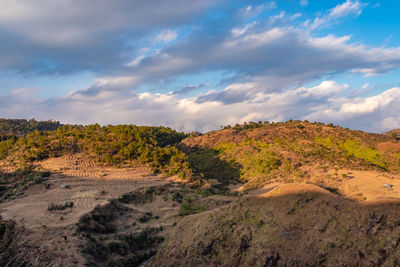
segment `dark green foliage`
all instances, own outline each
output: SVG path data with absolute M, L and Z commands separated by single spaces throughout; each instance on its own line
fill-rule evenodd
M 337 188 L 322 186 L 324 189 L 334 194 L 340 195 L 339 190 Z
M 148 212 L 145 213 L 138 218 L 138 220 L 140 223 L 144 223 L 152 219 L 153 217 L 152 213 Z
M 107 204 L 103 206 L 96 206 L 93 211 L 81 217 L 77 224 L 79 232 L 94 233 L 112 233 L 116 230 L 114 224 L 113 226 L 113 221 L 117 218 L 119 214 L 123 214 L 130 210 L 130 209 L 122 205 L 117 201 L 114 200 Z
M 21 119 L 6 119 L 0 118 L 0 141 L 12 138 L 26 135 L 34 131 L 51 131 L 55 130 L 59 127 L 62 126 L 59 122 L 51 120 L 45 121 L 37 121 L 33 119 L 29 120 Z
M 197 148 L 192 150 L 189 154 L 188 158 L 190 165 L 191 169 L 193 169 L 197 175 L 202 176 L 205 178 L 214 178 L 218 179 L 222 182 L 226 181 L 230 182 L 232 181 L 239 180 L 240 174 L 237 164 L 233 162 L 229 162 L 222 160 L 219 156 L 219 151 L 215 149 L 209 148 Z
M 23 162 L 30 161 L 41 160 L 46 158 L 79 152 L 85 152 L 99 161 L 109 165 L 121 166 L 122 165 L 128 165 L 134 161 L 149 165 L 154 171 L 161 171 L 171 175 L 178 175 L 183 179 L 187 179 L 191 177 L 191 172 L 186 154 L 178 149 L 175 145 L 187 136 L 183 133 L 164 127 L 153 127 L 129 125 L 107 126 L 102 126 L 95 124 L 87 126 L 62 126 L 51 132 L 47 132 L 35 131 L 15 141 L 11 140 L 0 142 L 0 159 L 8 156 L 13 155 Z
M 138 266 L 155 254 L 156 250 L 155 249 L 160 243 L 164 241 L 164 238 L 157 235 L 160 229 L 156 228 L 146 228 L 138 232 L 118 235 L 118 239 L 109 243 L 106 245 L 99 240 L 89 235 L 86 240 L 86 244 L 82 250 L 87 259 L 87 264 L 90 266 L 96 262 L 101 263 L 108 262 L 107 266 Z
M 174 193 L 173 192 L 172 199 L 172 200 L 177 202 L 181 203 L 184 196 L 183 196 L 181 192 L 177 191 Z
M 85 258 L 88 266 L 114 266 L 138 266 L 155 254 L 158 247 L 164 239 L 159 232 L 163 230 L 163 227 L 152 228 L 147 226 L 137 226 L 136 222 L 143 224 L 156 217 L 152 213 L 148 212 L 143 213 L 128 207 L 117 200 L 112 200 L 104 206 L 98 206 L 89 213 L 81 217 L 77 226 L 78 232 L 85 242 L 80 251 Z M 144 196 L 155 195 L 153 196 L 162 195 L 168 190 L 164 186 L 152 187 L 147 191 L 145 187 L 130 194 L 135 197 L 129 199 L 136 204 L 140 203 L 145 204 L 148 200 L 138 196 L 140 195 Z M 128 223 L 122 218 L 129 218 L 135 214 L 134 230 L 126 231 L 126 225 L 122 228 L 121 225 Z
M 0 250 L 0 266 L 27 266 L 23 259 L 17 259 L 17 248 L 15 244 L 16 238 L 17 240 L 16 234 L 17 228 L 16 230 L 16 225 L 14 221 L 5 221 L 0 218 L 0 245 L 1 243 Z
M 184 216 L 190 215 L 191 214 L 195 214 L 205 210 L 205 207 L 201 205 L 195 205 L 190 197 L 187 197 L 183 198 L 182 202 L 179 208 L 179 215 Z
M 229 125 L 222 128 L 225 129 L 231 129 L 231 128 L 235 130 L 240 131 L 245 130 L 258 128 L 262 127 L 266 124 L 269 124 L 269 122 L 263 122 L 265 123 L 261 122 L 263 121 L 255 122 L 249 121 L 251 122 L 246 122 L 242 124 L 236 124 L 236 125 L 232 127 Z
M 10 140 L 1 141 L 0 144 L 0 159 L 3 159 L 7 157 L 9 152 L 12 148 L 14 144 L 14 139 L 8 139 Z
M 48 180 L 48 177 L 52 174 L 49 172 L 44 172 L 33 170 L 32 166 L 28 164 L 29 165 L 24 165 L 19 168 L 15 171 L 11 173 L 6 173 L 0 172 L 0 189 L 0 201 L 2 201 L 22 195 L 26 189 L 27 189 L 31 186 L 36 184 L 40 184 Z M 50 186 L 50 184 L 47 185 Z
M 66 202 L 63 204 L 58 204 L 50 203 L 49 207 L 48 205 L 48 209 L 49 211 L 60 210 L 64 210 L 68 208 L 72 208 L 74 204 L 73 202 Z
M 140 188 L 132 192 L 122 195 L 118 200 L 123 203 L 144 204 L 153 202 L 156 196 L 162 194 L 167 193 L 168 190 L 163 187 L 151 186 L 153 187 L 148 187 Z

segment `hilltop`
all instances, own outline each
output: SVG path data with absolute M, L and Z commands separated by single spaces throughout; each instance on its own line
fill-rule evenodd
M 52 131 L 62 126 L 58 121 L 49 120 L 47 121 L 37 121 L 34 119 L 29 120 L 21 119 L 8 119 L 0 118 L 0 140 L 5 140 L 11 137 L 20 137 L 28 134 L 35 131 Z
M 0 185 L 2 228 L 0 234 L 4 241 L 9 243 L 9 250 L 0 251 L 2 262 L 17 264 L 11 260 L 22 256 L 22 263 L 28 265 L 36 258 L 44 265 L 136 266 L 151 258 L 146 266 L 200 265 L 207 266 L 224 265 L 228 266 L 341 265 L 383 265 L 392 266 L 400 262 L 397 248 L 399 243 L 398 210 L 400 203 L 400 142 L 394 134 L 376 134 L 352 130 L 331 124 L 303 121 L 288 121 L 279 123 L 251 122 L 203 134 L 195 133 L 186 134 L 169 128 L 130 125 L 102 126 L 96 124 L 87 126 L 60 125 L 54 130 L 21 131 L 19 135 L 0 142 Z

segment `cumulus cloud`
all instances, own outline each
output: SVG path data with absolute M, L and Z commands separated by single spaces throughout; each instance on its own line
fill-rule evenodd
M 45 101 L 37 99 L 25 99 L 12 97 L 12 103 L 2 103 L 0 113 L 13 117 L 17 114 L 22 117 L 33 116 L 46 120 L 50 114 L 63 122 L 76 123 L 89 123 L 98 122 L 103 124 L 116 123 L 129 123 L 159 125 L 167 125 L 182 130 L 197 130 L 206 131 L 218 128 L 221 125 L 231 124 L 253 120 L 282 120 L 295 117 L 301 114 L 306 115 L 316 103 L 320 103 L 323 96 L 327 97 L 348 86 L 338 84 L 332 81 L 324 81 L 320 85 L 309 88 L 303 87 L 278 93 L 265 93 L 249 94 L 246 100 L 223 102 L 217 99 L 206 98 L 207 94 L 194 97 L 182 97 L 174 93 L 137 93 L 122 91 L 101 91 L 96 94 L 88 94 L 83 90 L 63 97 L 51 99 Z M 228 94 L 233 94 L 253 89 L 258 85 L 250 83 L 243 84 L 231 84 L 223 90 Z
M 397 128 L 400 122 L 400 118 L 398 115 L 400 112 L 400 87 L 394 87 L 374 96 L 364 97 L 337 98 L 328 105 L 321 105 L 315 108 L 314 112 L 310 114 L 305 118 L 328 121 L 332 121 L 353 127 L 370 131 L 378 131 L 384 129 L 390 129 Z

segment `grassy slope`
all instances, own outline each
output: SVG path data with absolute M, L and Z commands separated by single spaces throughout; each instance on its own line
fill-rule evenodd
M 264 125 L 248 129 L 226 129 L 209 133 L 198 137 L 190 137 L 182 141 L 184 147 L 189 154 L 189 158 L 195 158 L 191 161 L 193 170 L 204 173 L 210 178 L 213 174 L 209 172 L 210 168 L 220 172 L 220 176 L 227 180 L 238 179 L 247 184 L 247 188 L 256 188 L 272 181 L 297 182 L 307 180 L 312 174 L 308 171 L 309 166 L 324 169 L 340 169 L 344 168 L 357 169 L 372 169 L 387 171 L 400 172 L 400 145 L 395 138 L 385 135 L 373 134 L 314 123 L 292 121 L 292 122 Z

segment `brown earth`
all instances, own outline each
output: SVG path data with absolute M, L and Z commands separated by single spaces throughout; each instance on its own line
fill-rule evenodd
M 24 239 L 30 242 L 36 243 L 49 254 L 53 256 L 55 266 L 80 266 L 85 262 L 77 251 L 77 247 L 80 241 L 75 235 L 75 225 L 81 216 L 89 212 L 97 205 L 105 204 L 111 199 L 116 198 L 125 193 L 133 191 L 137 188 L 164 184 L 168 182 L 163 175 L 156 175 L 142 167 L 121 169 L 105 167 L 94 163 L 81 155 L 74 155 L 57 158 L 53 158 L 37 163 L 44 169 L 52 172 L 48 182 L 51 188 L 45 189 L 43 184 L 34 185 L 24 192 L 24 196 L 0 205 L 0 213 L 3 219 L 12 219 L 25 226 Z M 67 202 L 73 202 L 73 207 L 62 210 L 49 211 L 48 206 L 53 203 L 62 205 Z
M 400 257 L 400 202 L 392 200 L 379 200 L 359 202 L 346 199 L 330 193 L 314 185 L 304 184 L 278 185 L 268 192 L 246 198 L 220 209 L 186 217 L 173 230 L 161 250 L 152 258 L 147 266 L 320 266 L 398 266 Z
M 17 221 L 23 230 L 18 237 L 38 252 L 37 257 L 51 258 L 51 266 L 82 266 L 89 261 L 83 257 L 81 249 L 94 240 L 94 244 L 108 246 L 113 242 L 121 242 L 121 236 L 140 233 L 145 229 L 157 229 L 157 237 L 169 236 L 162 247 L 146 266 L 307 266 L 312 265 L 341 266 L 391 266 L 400 265 L 399 245 L 400 241 L 400 175 L 394 172 L 380 170 L 373 167 L 366 169 L 358 168 L 350 161 L 347 167 L 300 158 L 290 151 L 280 151 L 283 158 L 298 166 L 295 171 L 301 170 L 302 176 L 296 175 L 294 171 L 284 178 L 272 180 L 257 190 L 249 191 L 242 185 L 227 184 L 230 190 L 226 195 L 213 195 L 196 199 L 193 204 L 201 207 L 200 213 L 184 217 L 178 215 L 181 203 L 172 199 L 172 192 L 182 190 L 189 196 L 196 198 L 198 194 L 193 190 L 182 187 L 182 183 L 174 183 L 175 179 L 155 174 L 142 166 L 127 168 L 106 167 L 91 160 L 83 154 L 78 154 L 48 159 L 37 163 L 39 169 L 51 171 L 48 190 L 43 184 L 31 185 L 24 193 L 22 197 L 0 204 L 0 214 L 3 219 Z M 230 129 L 212 132 L 198 137 L 190 137 L 182 141 L 182 148 L 187 149 L 195 147 L 212 147 L 222 142 L 240 143 L 246 138 L 272 142 L 278 138 L 289 140 L 296 138 L 300 145 L 307 146 L 315 136 L 338 136 L 367 142 L 382 152 L 400 153 L 400 144 L 393 142 L 393 138 L 387 135 L 372 134 L 340 128 L 309 124 L 304 129 L 296 125 L 273 126 L 241 131 Z M 85 232 L 77 233 L 77 224 L 82 217 L 96 212 L 96 206 L 101 205 L 98 212 L 108 212 L 110 200 L 141 188 L 148 188 L 154 186 L 165 186 L 171 195 L 160 195 L 150 202 L 119 204 L 111 225 L 116 229 L 114 233 Z M 62 205 L 73 201 L 73 206 L 60 210 L 47 210 L 51 204 Z M 95 266 L 106 266 L 106 262 L 91 255 L 90 260 Z M 123 260 L 123 256 L 114 253 L 106 261 Z M 10 167 L 0 165 L 2 172 L 11 172 Z M 152 214 L 145 223 L 140 218 L 147 214 Z M 207 177 L 216 184 L 220 177 Z M 159 243 L 150 248 L 157 250 Z M 239 199 L 231 192 L 238 192 Z
M 295 138 L 299 140 L 303 137 L 305 142 L 309 139 L 322 136 L 339 137 L 345 138 L 350 137 L 356 140 L 368 141 L 373 144 L 394 140 L 390 136 L 346 129 L 339 127 L 332 127 L 324 125 L 319 125 L 302 122 L 300 123 L 284 124 L 275 126 L 263 127 L 239 131 L 234 129 L 226 129 L 217 131 L 213 131 L 200 136 L 190 137 L 186 138 L 181 142 L 188 147 L 193 147 L 197 146 L 202 147 L 213 147 L 219 143 L 226 142 L 240 143 L 246 138 L 254 139 L 271 143 L 274 139 L 281 138 L 287 140 L 292 140 Z M 306 127 L 300 129 L 297 127 L 300 124 Z

